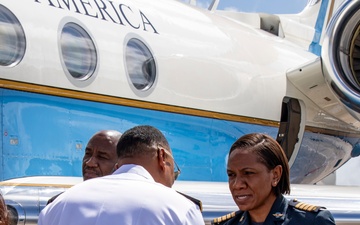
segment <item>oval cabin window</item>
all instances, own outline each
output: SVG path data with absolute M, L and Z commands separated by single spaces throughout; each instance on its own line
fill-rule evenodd
M 24 31 L 20 23 L 16 17 L 8 9 L 1 5 L 0 6 L 0 66 L 12 66 L 16 65 L 20 62 L 23 57 L 25 53 L 26 43 Z
M 83 81 L 88 80 L 94 73 L 96 68 L 97 62 L 97 54 L 96 50 L 95 45 L 89 34 L 81 27 L 74 23 L 70 22 L 70 23 L 65 24 L 62 30 L 60 40 L 60 46 L 63 62 L 65 66 L 67 71 L 73 79 Z
M 149 89 L 153 84 L 155 80 L 156 76 L 156 66 L 154 58 L 151 52 L 147 46 L 140 40 L 135 38 L 131 38 L 127 43 L 126 50 L 126 66 L 128 75 L 133 86 L 138 90 L 145 91 Z

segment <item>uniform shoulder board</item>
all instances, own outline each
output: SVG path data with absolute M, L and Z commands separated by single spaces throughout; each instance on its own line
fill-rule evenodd
M 230 213 L 226 215 L 216 218 L 211 221 L 211 225 L 217 225 L 226 221 L 234 217 L 235 217 L 236 213 L 237 212 L 234 212 Z
M 327 209 L 324 207 L 320 206 L 316 206 L 314 205 L 301 202 L 296 199 L 294 199 L 289 201 L 289 205 L 292 206 L 297 209 L 304 211 L 313 212 L 317 212 L 322 209 Z
M 64 192 L 60 192 L 60 193 L 52 197 L 47 201 L 47 205 L 53 202 L 57 197 L 63 193 Z
M 201 212 L 203 211 L 202 203 L 201 200 L 199 200 L 195 198 L 185 194 L 178 191 L 177 192 L 185 197 L 191 201 L 198 206 Z

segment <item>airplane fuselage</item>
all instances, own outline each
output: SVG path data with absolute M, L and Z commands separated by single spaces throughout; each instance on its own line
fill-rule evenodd
M 150 124 L 160 129 L 169 140 L 176 159 L 182 170 L 181 180 L 216 181 L 227 181 L 226 170 L 227 153 L 232 143 L 243 134 L 254 132 L 265 132 L 277 139 L 290 132 L 287 127 L 280 133 L 282 124 L 290 121 L 297 114 L 299 122 L 289 128 L 296 128 L 295 136 L 289 137 L 293 143 L 289 149 L 292 183 L 315 183 L 338 168 L 350 158 L 359 139 L 359 123 L 334 96 L 324 80 L 319 56 L 303 46 L 308 38 L 287 38 L 291 29 L 284 27 L 285 36 L 277 35 L 260 28 L 263 17 L 259 14 L 247 15 L 251 23 L 170 0 L 150 1 L 128 1 L 81 0 L 65 1 L 46 0 L 20 1 L 2 0 L 1 9 L 14 15 L 19 23 L 12 31 L 11 24 L 3 22 L 6 36 L 1 42 L 7 44 L 14 39 L 19 52 L 10 57 L 13 48 L 3 50 L 6 59 L 0 67 L 2 152 L 2 180 L 17 177 L 35 175 L 71 175 L 80 176 L 82 155 L 87 142 L 91 135 L 100 129 L 115 129 L 122 132 L 138 124 Z M 309 84 L 314 87 L 308 92 L 293 84 Z M 293 113 L 287 107 L 294 100 L 297 104 Z M 292 19 L 279 17 L 284 24 L 290 24 Z

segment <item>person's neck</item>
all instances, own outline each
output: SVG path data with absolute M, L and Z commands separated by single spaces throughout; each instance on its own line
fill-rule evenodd
M 249 214 L 252 222 L 261 223 L 265 222 L 266 219 L 276 199 L 276 195 L 272 194 L 266 200 L 266 202 L 257 208 L 249 211 Z

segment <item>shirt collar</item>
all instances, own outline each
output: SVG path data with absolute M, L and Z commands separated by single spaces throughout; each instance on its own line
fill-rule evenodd
M 284 221 L 285 219 L 286 211 L 288 204 L 286 198 L 282 195 L 281 195 L 276 198 L 268 215 L 263 224 L 274 224 L 275 221 Z M 249 211 L 245 211 L 242 215 L 239 220 L 239 225 L 251 225 L 250 216 L 248 212 Z
M 154 181 L 154 180 L 150 173 L 143 167 L 139 165 L 133 164 L 125 164 L 120 167 L 113 173 L 114 175 L 119 174 L 129 173 L 130 174 L 136 174 L 152 181 Z
M 278 196 L 273 204 L 273 205 L 267 218 L 265 221 L 281 221 L 285 220 L 286 209 L 287 209 L 288 204 L 286 199 L 283 195 L 279 195 L 281 196 Z

